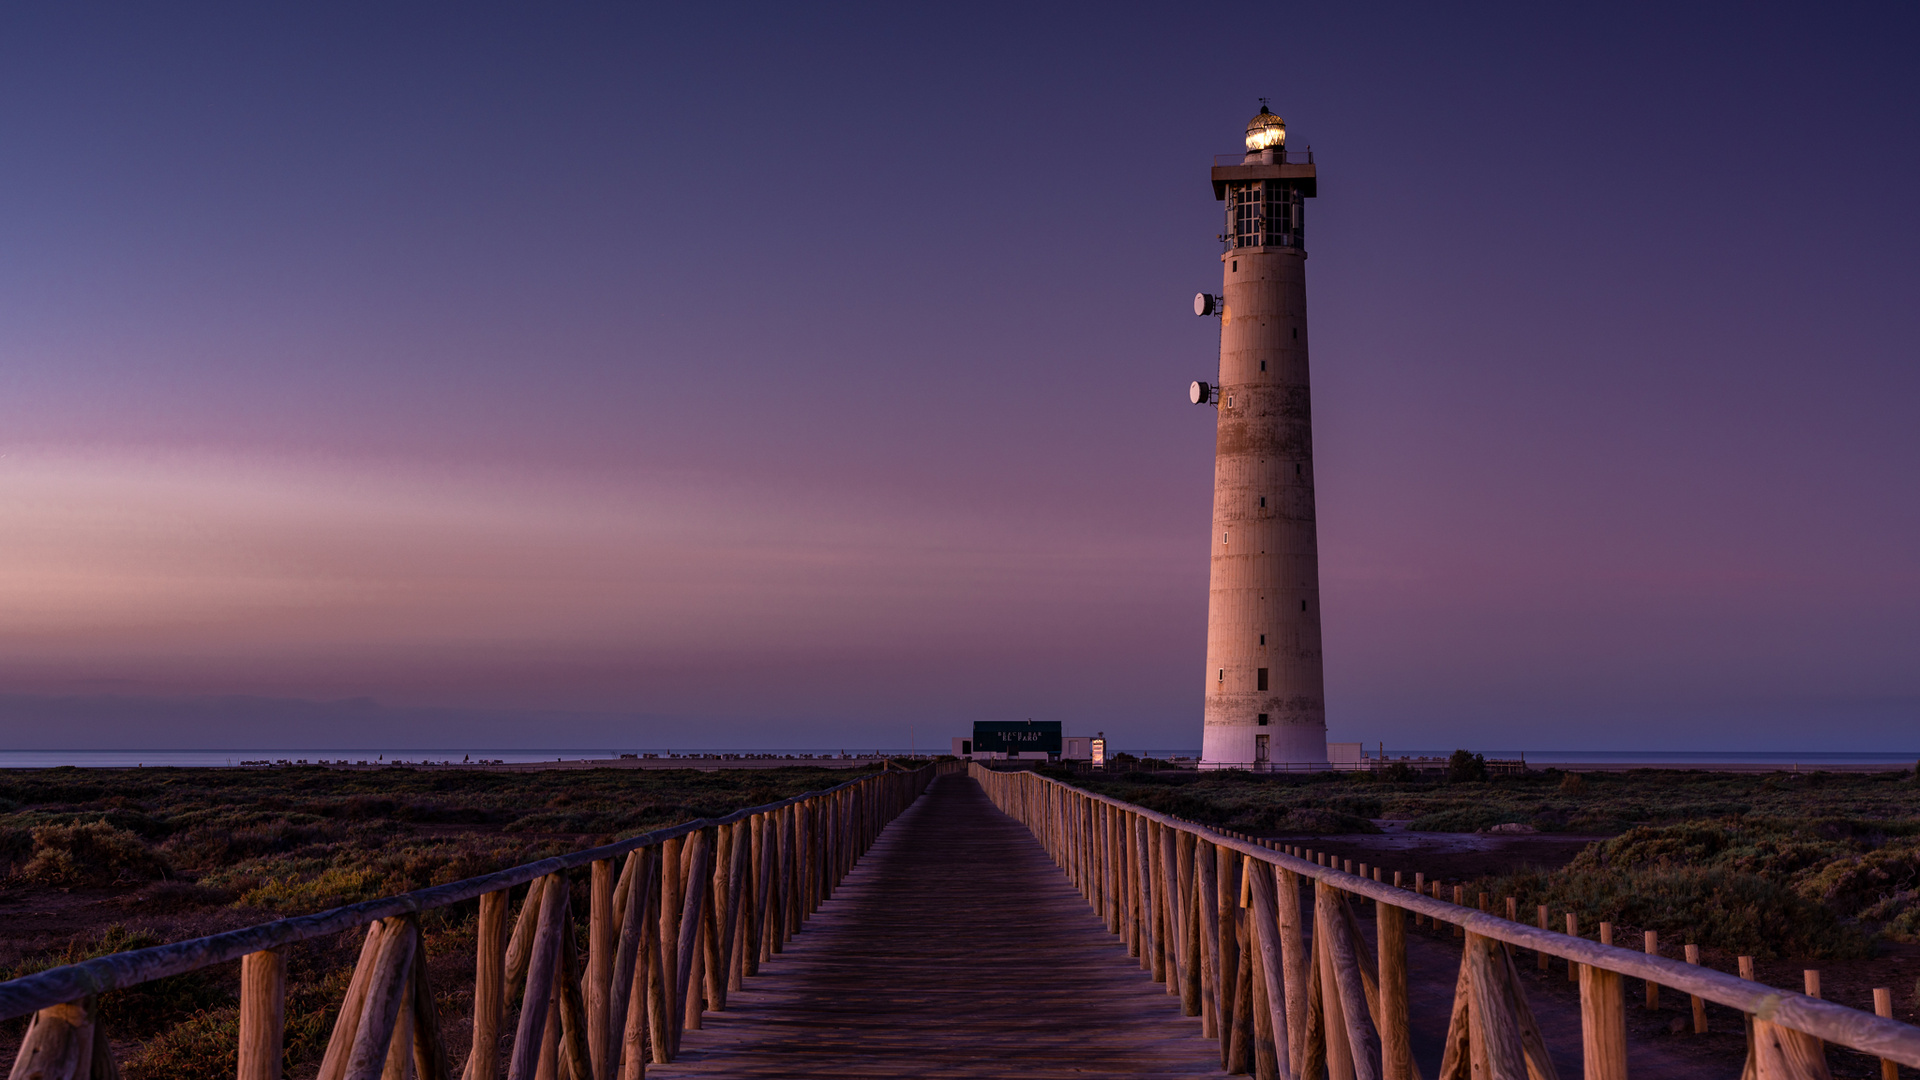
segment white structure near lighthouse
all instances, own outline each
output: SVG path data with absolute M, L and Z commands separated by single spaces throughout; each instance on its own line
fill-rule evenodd
M 1261 767 L 1327 763 L 1305 288 L 1304 202 L 1317 194 L 1312 152 L 1288 154 L 1284 121 L 1263 106 L 1246 128 L 1244 158 L 1212 168 L 1213 191 L 1226 208 L 1222 293 L 1195 297 L 1196 314 L 1218 318 L 1220 343 L 1217 384 L 1193 383 L 1190 400 L 1218 408 L 1202 767 Z

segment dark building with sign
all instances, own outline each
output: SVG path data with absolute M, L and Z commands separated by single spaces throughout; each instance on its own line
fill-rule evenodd
M 955 738 L 953 753 L 960 757 L 993 759 L 1086 760 L 1091 757 L 1091 738 L 1064 735 L 1059 721 L 975 721 L 972 738 Z

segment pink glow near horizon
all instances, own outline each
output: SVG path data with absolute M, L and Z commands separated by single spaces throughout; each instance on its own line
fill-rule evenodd
M 1073 13 L 910 9 L 831 18 L 769 9 L 737 22 L 680 11 L 473 12 L 456 27 L 423 12 L 343 8 L 233 14 L 0 12 L 0 541 L 0 743 L 42 738 L 59 699 L 100 699 L 130 727 L 69 720 L 71 745 L 136 737 L 147 714 L 170 745 L 194 745 L 218 695 L 524 716 L 576 713 L 644 743 L 649 724 L 705 741 L 886 742 L 987 717 L 1044 717 L 1149 747 L 1198 746 L 1213 425 L 1182 388 L 1211 374 L 1216 337 L 1185 300 L 1220 281 L 1206 168 L 1266 94 L 1323 171 L 1306 233 L 1329 714 L 1333 737 L 1412 746 L 1701 746 L 1902 748 L 1920 728 L 1920 383 L 1915 140 L 1911 10 L 1721 16 L 1670 12 L 1294 12 L 1284 64 L 1224 70 L 1215 30 L 1174 9 L 1113 14 L 1094 32 Z

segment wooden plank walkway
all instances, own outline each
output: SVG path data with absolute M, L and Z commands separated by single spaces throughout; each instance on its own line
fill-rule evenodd
M 927 794 L 896 820 L 801 933 L 730 1001 L 726 1013 L 706 1013 L 703 1030 L 687 1032 L 679 1061 L 647 1069 L 652 1077 L 810 1078 L 823 1077 L 1083 1078 L 1091 1076 L 1221 1077 L 1217 1043 L 1201 1037 L 1199 1019 L 1180 1017 L 1178 1002 L 1138 966 L 1023 826 L 997 811 L 974 781 L 957 774 L 936 781 Z

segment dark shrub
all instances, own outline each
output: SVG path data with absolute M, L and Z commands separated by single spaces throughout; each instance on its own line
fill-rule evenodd
M 138 881 L 167 876 L 168 866 L 138 835 L 100 821 L 80 824 L 39 826 L 32 830 L 33 854 L 16 876 L 23 881 L 46 885 L 104 885 L 122 881 Z
M 1448 778 L 1450 782 L 1469 782 L 1485 780 L 1487 773 L 1484 756 L 1461 749 L 1456 749 L 1449 759 Z

